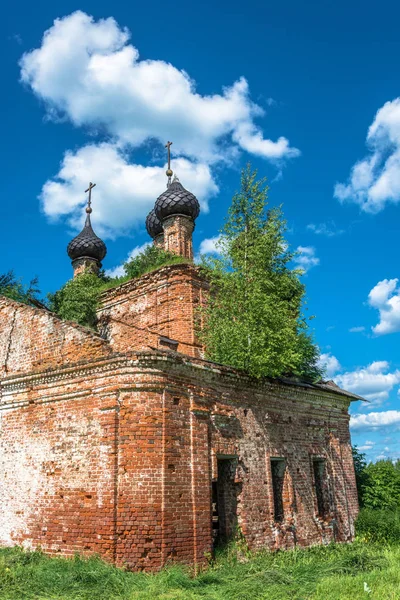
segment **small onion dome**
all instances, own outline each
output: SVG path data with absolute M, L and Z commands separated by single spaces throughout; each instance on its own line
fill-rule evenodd
M 163 232 L 163 228 L 161 222 L 156 215 L 153 208 L 148 215 L 146 219 L 146 228 L 148 233 L 153 239 Z
M 103 260 L 107 253 L 107 249 L 105 244 L 94 232 L 91 225 L 90 216 L 91 209 L 87 209 L 87 215 L 85 224 L 83 229 L 68 245 L 67 252 L 71 260 L 87 257 L 95 259 L 100 262 Z
M 184 188 L 177 178 L 175 178 L 166 191 L 161 194 L 156 201 L 154 210 L 159 220 L 162 221 L 166 218 L 172 215 L 185 215 L 190 217 L 194 220 L 198 217 L 200 210 L 199 202 L 195 196 Z

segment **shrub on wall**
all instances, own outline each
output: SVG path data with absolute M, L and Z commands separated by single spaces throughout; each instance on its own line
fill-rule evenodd
M 38 279 L 36 278 L 32 279 L 28 286 L 24 285 L 21 280 L 16 278 L 12 270 L 8 272 L 0 275 L 0 296 L 5 296 L 14 300 L 27 304 L 31 304 L 38 300 L 38 296 L 40 292 L 38 288 Z
M 96 324 L 96 312 L 99 295 L 104 285 L 104 281 L 96 275 L 92 273 L 83 273 L 69 281 L 59 290 L 53 294 L 49 294 L 49 308 L 63 319 L 74 321 L 82 325 L 95 328 Z
M 139 277 L 144 274 L 166 265 L 180 263 L 189 262 L 189 260 L 181 256 L 179 256 L 171 252 L 166 251 L 158 246 L 153 244 L 147 246 L 141 253 L 134 257 L 124 264 L 124 269 L 128 279 Z
M 60 318 L 73 321 L 85 326 L 95 329 L 97 321 L 96 313 L 101 292 L 156 269 L 169 264 L 186 262 L 188 260 L 150 244 L 139 254 L 124 264 L 125 276 L 112 278 L 108 277 L 102 273 L 98 275 L 89 272 L 80 274 L 68 282 L 58 291 L 48 296 L 48 303 L 49 309 L 56 313 Z

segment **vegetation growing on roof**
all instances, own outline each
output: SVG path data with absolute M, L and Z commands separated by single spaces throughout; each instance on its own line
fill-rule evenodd
M 192 262 L 186 258 L 167 251 L 153 244 L 147 246 L 141 253 L 134 257 L 124 264 L 124 268 L 127 279 L 137 278 L 160 267 L 175 264 Z
M 49 294 L 48 299 L 48 303 L 50 310 L 54 312 L 62 319 L 74 321 L 82 325 L 95 328 L 97 321 L 96 312 L 99 296 L 105 283 L 103 279 L 92 273 L 82 273 L 73 279 L 69 280 L 62 288 L 53 294 Z
M 30 281 L 29 285 L 24 285 L 21 279 L 17 279 L 12 270 L 8 272 L 0 275 L 0 296 L 4 296 L 17 301 L 27 304 L 34 304 L 38 302 L 38 298 L 40 294 L 40 290 L 38 288 L 38 278 L 36 277 Z
M 120 285 L 125 282 L 139 277 L 163 266 L 187 262 L 187 259 L 166 251 L 154 245 L 149 245 L 140 253 L 126 262 L 123 267 L 125 272 L 124 276 L 111 278 L 107 276 L 102 272 L 99 276 L 92 273 L 83 273 L 70 280 L 58 291 L 48 296 L 48 305 L 51 311 L 55 312 L 60 318 L 73 321 L 85 326 L 95 329 L 97 322 L 96 312 L 98 307 L 100 294 L 106 290 Z
M 280 208 L 268 208 L 267 195 L 268 189 L 264 179 L 257 180 L 257 172 L 248 167 L 242 171 L 240 190 L 233 198 L 218 244 L 219 255 L 203 259 L 203 266 L 211 286 L 210 300 L 203 310 L 204 329 L 201 333 L 209 359 L 241 369 L 256 377 L 294 375 L 314 381 L 321 377 L 321 370 L 318 365 L 319 351 L 313 341 L 303 309 L 305 302 L 305 288 L 299 278 L 301 271 L 290 267 L 295 254 L 290 249 L 285 238 L 286 224 Z

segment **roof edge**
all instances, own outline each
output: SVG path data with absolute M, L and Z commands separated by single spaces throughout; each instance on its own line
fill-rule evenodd
M 111 287 L 100 293 L 100 301 L 106 299 L 108 295 L 111 295 L 125 292 L 140 286 L 142 283 L 150 281 L 152 278 L 161 274 L 175 271 L 190 272 L 198 278 L 206 282 L 205 278 L 200 274 L 201 268 L 193 263 L 182 260 L 182 262 L 161 266 L 140 276 L 140 277 L 130 279 L 114 287 Z

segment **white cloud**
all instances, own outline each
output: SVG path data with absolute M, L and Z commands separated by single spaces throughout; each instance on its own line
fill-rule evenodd
M 93 196 L 93 209 L 92 222 L 96 233 L 105 237 L 114 237 L 119 234 L 124 234 L 132 227 L 143 224 L 145 218 L 158 196 L 166 187 L 165 167 L 151 166 L 146 167 L 136 164 L 129 164 L 126 155 L 113 144 L 104 143 L 84 146 L 74 153 L 70 151 L 66 153 L 57 176 L 44 184 L 41 195 L 42 206 L 46 215 L 53 219 L 68 215 L 70 224 L 75 228 L 79 228 L 84 221 L 85 191 L 88 183 L 88 178 L 97 183 Z M 184 158 L 177 158 L 174 165 L 183 185 L 190 189 L 199 199 L 204 213 L 208 210 L 207 199 L 218 193 L 218 187 L 214 181 L 208 165 L 191 162 Z
M 375 444 L 375 442 L 371 441 L 366 441 L 363 445 L 359 446 L 358 445 L 358 450 L 362 451 L 363 452 L 372 450 L 372 449 Z
M 329 353 L 322 353 L 318 361 L 319 366 L 323 368 L 325 372 L 326 377 L 330 377 L 334 376 L 337 372 L 341 370 L 341 365 L 336 357 Z
M 302 269 L 306 272 L 310 270 L 313 267 L 319 265 L 320 260 L 315 254 L 315 247 L 310 247 L 298 246 L 296 250 L 299 254 L 295 257 L 294 261 L 298 267 Z
M 329 237 L 340 235 L 344 233 L 344 230 L 338 229 L 333 221 L 329 223 L 321 223 L 317 224 L 311 223 L 307 225 L 307 229 L 313 232 L 318 235 L 323 235 Z
M 289 142 L 285 137 L 281 137 L 275 142 L 263 138 L 262 132 L 252 123 L 246 122 L 238 125 L 233 135 L 233 139 L 240 145 L 240 147 L 250 153 L 260 157 L 274 159 L 278 160 L 284 158 L 293 158 L 299 156 L 300 152 L 298 149 L 290 147 Z
M 127 274 L 124 271 L 123 265 L 131 259 L 136 257 L 148 247 L 152 242 L 147 242 L 139 246 L 136 246 L 128 255 L 124 262 L 120 265 L 106 270 L 105 274 L 110 277 L 121 277 Z
M 201 241 L 199 249 L 199 253 L 202 254 L 219 254 L 219 250 L 218 243 L 219 243 L 221 239 L 221 235 L 217 235 L 217 236 L 211 238 L 207 238 Z
M 382 335 L 400 331 L 400 287 L 398 287 L 398 279 L 386 279 L 379 282 L 370 292 L 368 298 L 369 305 L 374 308 L 378 309 L 380 320 L 378 324 L 372 328 L 373 332 L 378 335 Z
M 372 412 L 368 414 L 356 415 L 350 417 L 350 427 L 354 430 L 372 430 L 387 427 L 400 425 L 400 411 L 392 410 L 381 412 Z
M 396 370 L 392 372 L 389 371 L 390 364 L 386 361 L 375 361 L 366 367 L 360 368 L 350 372 L 346 372 L 335 376 L 335 381 L 339 386 L 348 391 L 352 392 L 365 398 L 377 405 L 380 404 L 388 398 L 390 393 L 395 386 L 400 384 L 400 370 Z
M 349 332 L 356 333 L 360 333 L 366 330 L 364 326 L 357 326 L 349 329 Z
M 366 141 L 369 149 L 369 154 L 353 166 L 347 184 L 339 183 L 335 184 L 334 195 L 341 201 L 350 201 L 359 204 L 362 211 L 374 213 L 381 211 L 387 203 L 398 203 L 400 199 L 400 97 L 386 103 L 377 112 L 373 122 L 369 128 Z
M 247 81 L 243 77 L 222 89 L 222 93 L 204 96 L 197 92 L 194 80 L 185 72 L 162 60 L 139 60 L 139 50 L 128 42 L 130 35 L 126 28 L 121 28 L 113 18 L 95 20 L 81 10 L 56 20 L 45 33 L 40 47 L 24 54 L 20 62 L 22 79 L 45 104 L 49 119 L 68 118 L 75 126 L 89 126 L 95 130 L 103 129 L 122 145 L 137 146 L 152 138 L 165 142 L 173 132 L 174 154 L 209 163 L 223 159 L 230 159 L 240 148 L 265 159 L 277 160 L 298 156 L 300 152 L 291 146 L 286 138 L 281 137 L 276 141 L 266 139 L 254 120 L 264 114 L 263 109 L 251 100 Z

